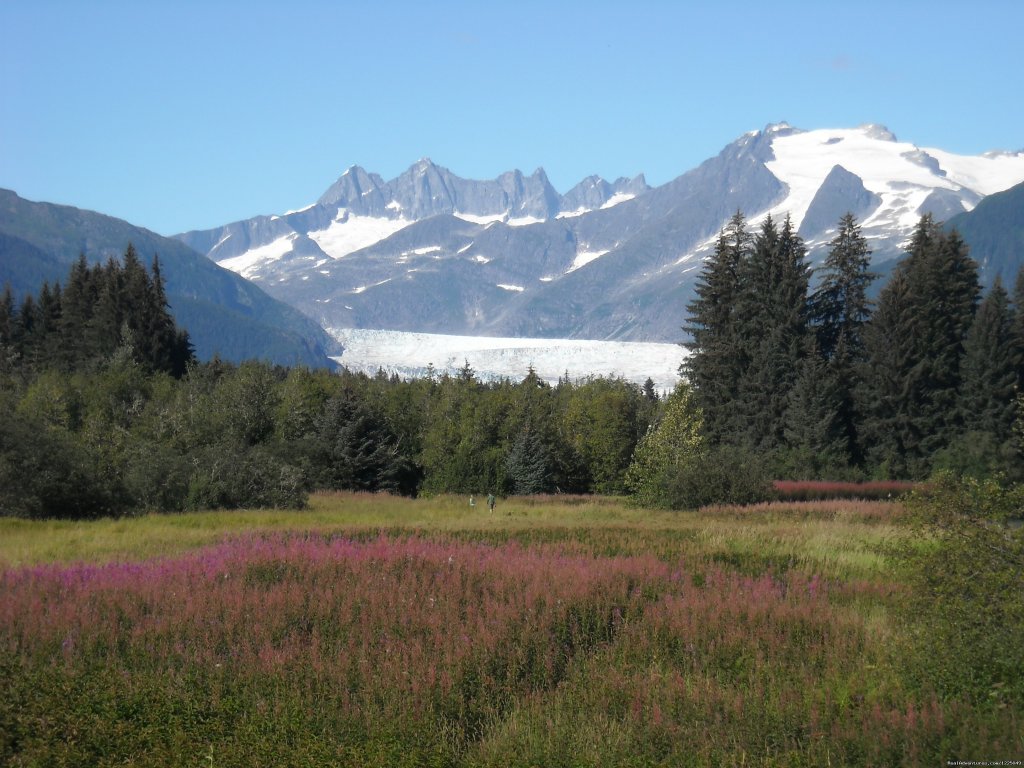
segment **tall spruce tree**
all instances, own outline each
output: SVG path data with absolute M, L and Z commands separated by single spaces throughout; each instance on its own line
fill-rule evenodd
M 1012 442 L 1016 413 L 1017 369 L 1020 363 L 1021 352 L 1013 333 L 1013 318 L 1008 295 L 998 277 L 987 296 L 983 299 L 965 340 L 961 388 L 961 412 L 965 431 L 989 433 L 1000 446 Z
M 1014 286 L 1012 299 L 1013 307 L 1013 318 L 1011 332 L 1014 346 L 1022 352 L 1017 365 L 1017 385 L 1019 391 L 1024 392 L 1024 267 L 1021 267 L 1017 274 Z
M 67 370 L 74 368 L 81 362 L 94 356 L 87 342 L 87 331 L 97 298 L 97 285 L 83 252 L 72 267 L 63 294 L 59 338 L 58 365 Z
M 843 394 L 843 385 L 831 361 L 826 361 L 820 353 L 812 336 L 807 354 L 801 362 L 797 377 L 790 392 L 785 427 L 785 437 L 789 451 L 787 474 L 794 479 L 820 479 L 846 468 L 850 464 L 849 442 L 842 412 L 836 407 Z
M 844 452 L 852 463 L 861 464 L 863 455 L 858 434 L 858 419 L 855 392 L 858 386 L 858 378 L 864 358 L 864 328 L 871 314 L 871 305 L 866 292 L 876 276 L 869 271 L 871 251 L 854 216 L 848 213 L 840 219 L 837 234 L 830 243 L 829 252 L 820 270 L 821 280 L 810 300 L 811 321 L 820 355 L 827 361 L 829 374 L 836 385 L 834 406 L 845 440 Z
M 914 374 L 917 353 L 911 331 L 915 321 L 908 278 L 905 271 L 897 269 L 880 293 L 876 310 L 864 330 L 865 356 L 857 388 L 858 412 L 862 415 L 861 434 L 865 457 L 878 475 L 891 478 L 904 478 L 923 474 L 915 459 L 919 456 L 920 433 L 914 417 L 917 379 Z
M 869 358 L 865 384 L 867 415 L 865 430 L 873 434 L 875 456 L 884 455 L 891 472 L 896 468 L 917 477 L 928 473 L 935 453 L 949 445 L 961 429 L 961 414 L 958 404 L 961 388 L 961 364 L 964 342 L 973 319 L 980 290 L 976 263 L 969 257 L 966 245 L 955 231 L 946 233 L 926 214 L 916 228 L 906 256 L 880 297 L 871 342 L 867 344 Z M 898 432 L 886 437 L 884 423 L 897 418 Z M 883 302 L 890 302 L 882 314 Z
M 704 432 L 711 444 L 735 441 L 739 425 L 734 405 L 738 394 L 738 383 L 747 363 L 741 337 L 737 311 L 741 288 L 740 275 L 744 263 L 750 256 L 752 240 L 742 213 L 737 212 L 720 234 L 713 253 L 706 262 L 696 286 L 696 298 L 687 306 L 688 320 L 683 329 L 692 339 L 685 344 L 690 353 L 680 367 L 680 372 L 689 382 L 693 389 L 696 406 L 702 411 Z
M 811 298 L 811 314 L 818 347 L 824 359 L 831 359 L 835 353 L 841 338 L 845 339 L 846 353 L 853 359 L 859 359 L 863 346 L 863 328 L 870 315 L 870 303 L 867 297 L 867 290 L 876 276 L 869 271 L 871 251 L 853 214 L 847 213 L 840 220 L 837 236 L 830 242 L 829 252 L 821 268 L 821 281 Z
M 919 226 L 920 238 L 925 244 L 921 251 L 912 250 L 907 262 L 912 294 L 917 311 L 914 335 L 921 343 L 917 365 L 923 379 L 917 413 L 921 426 L 923 451 L 928 457 L 947 445 L 960 429 L 960 412 L 957 407 L 961 380 L 960 365 L 964 350 L 963 345 L 973 320 L 980 292 L 976 262 L 969 258 L 967 246 L 956 231 L 944 232 L 926 215 Z
M 774 451 L 784 447 L 786 415 L 792 389 L 804 354 L 807 329 L 807 294 L 810 271 L 806 261 L 806 251 L 803 241 L 795 232 L 787 215 L 780 233 L 769 215 L 755 238 L 751 254 L 741 269 L 741 288 L 737 310 L 741 344 L 745 347 L 747 364 L 741 375 L 735 409 L 743 419 L 742 434 L 738 442 L 759 450 Z

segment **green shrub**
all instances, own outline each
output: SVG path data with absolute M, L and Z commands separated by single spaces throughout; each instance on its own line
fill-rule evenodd
M 720 446 L 705 452 L 667 479 L 665 490 L 667 506 L 674 509 L 690 509 L 712 504 L 752 504 L 770 499 L 773 493 L 772 478 L 763 460 L 754 453 L 736 447 Z
M 959 479 L 944 472 L 925 488 L 910 495 L 907 504 L 920 535 L 900 552 L 913 593 L 905 615 L 913 636 L 910 666 L 922 685 L 935 687 L 940 694 L 1003 706 L 1024 706 L 1024 529 L 1018 526 L 1024 505 L 1024 487 L 1003 488 L 994 480 Z
M 71 435 L 10 411 L 0 410 L 3 426 L 0 430 L 0 515 L 17 517 L 85 519 L 120 515 L 128 509 L 129 500 L 126 491 L 116 478 L 106 477 L 91 456 Z
M 189 482 L 186 506 L 191 509 L 226 508 L 302 508 L 308 503 L 303 474 L 298 468 L 282 462 L 261 446 L 245 450 L 232 446 L 212 446 L 195 459 L 196 465 Z

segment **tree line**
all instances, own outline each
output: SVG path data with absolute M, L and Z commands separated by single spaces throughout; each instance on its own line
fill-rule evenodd
M 0 515 L 94 517 L 139 511 L 251 506 L 302 506 L 313 489 L 465 494 L 628 493 L 644 504 L 685 507 L 718 501 L 744 502 L 764 498 L 772 479 L 924 478 L 937 469 L 1020 480 L 1017 391 L 1024 376 L 1024 279 L 1018 279 L 1013 300 L 998 281 L 984 298 L 964 241 L 925 215 L 914 232 L 905 257 L 872 303 L 868 245 L 852 215 L 843 218 L 815 281 L 804 245 L 787 218 L 780 227 L 769 217 L 752 233 L 740 212 L 723 229 L 698 281 L 685 328 L 691 336 L 678 387 L 666 400 L 658 397 L 650 380 L 642 387 L 617 378 L 562 379 L 550 386 L 529 369 L 521 381 L 481 382 L 468 362 L 458 373 L 405 381 L 381 371 L 377 375 L 195 360 L 186 331 L 176 327 L 167 306 L 158 259 L 147 271 L 130 245 L 122 260 L 91 268 L 80 258 L 64 287 L 48 285 L 17 303 L 7 289 L 0 304 Z
M 127 349 L 133 359 L 148 370 L 166 372 L 179 378 L 194 359 L 194 353 L 187 331 L 177 328 L 169 311 L 158 257 L 154 257 L 150 274 L 140 260 L 133 246 L 129 245 L 121 261 L 111 259 L 102 265 L 89 266 L 83 253 L 72 267 L 65 287 L 44 283 L 37 297 L 28 293 L 17 306 L 9 284 L 0 297 L 0 346 L 5 356 L 0 362 L 8 371 L 16 364 L 26 372 L 54 368 L 62 370 L 81 369 L 108 358 L 121 348 Z
M 927 214 L 920 219 L 901 261 L 873 303 L 870 299 L 870 249 L 853 215 L 843 216 L 813 288 L 806 247 L 787 217 L 781 227 L 769 216 L 754 233 L 739 212 L 723 230 L 700 276 L 685 328 L 692 338 L 681 371 L 693 388 L 693 414 L 701 420 L 703 437 L 713 449 L 746 452 L 752 462 L 766 464 L 771 475 L 796 479 L 882 478 L 920 479 L 941 468 L 981 476 L 1001 473 L 1020 480 L 1022 467 L 1017 436 L 1017 391 L 1024 378 L 1024 278 L 1018 277 L 1012 299 L 999 281 L 982 297 L 977 266 L 957 232 L 945 230 Z
M 167 309 L 158 260 L 148 272 L 130 247 L 122 261 L 91 268 L 82 260 L 73 268 L 66 288 L 48 285 L 17 303 L 5 292 L 0 317 L 0 490 L 0 514 L 36 517 L 93 517 L 147 511 L 252 506 L 301 506 L 313 489 L 384 491 L 399 493 L 622 493 L 635 446 L 655 418 L 661 404 L 651 381 L 642 387 L 618 378 L 591 378 L 547 384 L 531 368 L 520 381 L 482 382 L 468 363 L 457 373 L 407 381 L 381 371 L 377 375 L 282 367 L 253 361 L 240 364 L 195 361 L 186 332 L 175 327 Z

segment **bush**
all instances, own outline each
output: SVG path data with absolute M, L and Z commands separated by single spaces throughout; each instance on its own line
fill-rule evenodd
M 116 478 L 105 478 L 102 466 L 72 435 L 59 428 L 48 426 L 37 419 L 15 412 L 8 403 L 0 401 L 0 515 L 31 518 L 88 519 L 122 514 L 128 509 L 129 501 L 126 491 Z
M 1024 487 L 1003 488 L 994 480 L 959 479 L 949 473 L 939 475 L 928 488 L 914 492 L 906 503 L 920 535 L 900 552 L 913 592 L 905 617 L 914 637 L 910 665 L 922 685 L 936 687 L 941 694 L 1004 706 L 1024 706 L 1024 561 L 1024 530 L 1019 526 L 1024 500 Z
M 197 463 L 189 482 L 186 506 L 191 509 L 229 508 L 304 508 L 308 500 L 303 474 L 298 468 L 282 462 L 260 446 L 246 451 L 234 446 L 213 446 L 195 459 Z
M 665 487 L 665 496 L 668 506 L 673 509 L 697 508 L 710 504 L 750 504 L 769 500 L 772 495 L 771 476 L 765 464 L 756 454 L 737 447 L 721 446 L 709 450 L 668 478 Z

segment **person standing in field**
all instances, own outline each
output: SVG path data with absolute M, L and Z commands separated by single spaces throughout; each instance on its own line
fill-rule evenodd
M 490 513 L 493 513 L 495 505 L 495 496 L 489 493 L 487 501 Z

